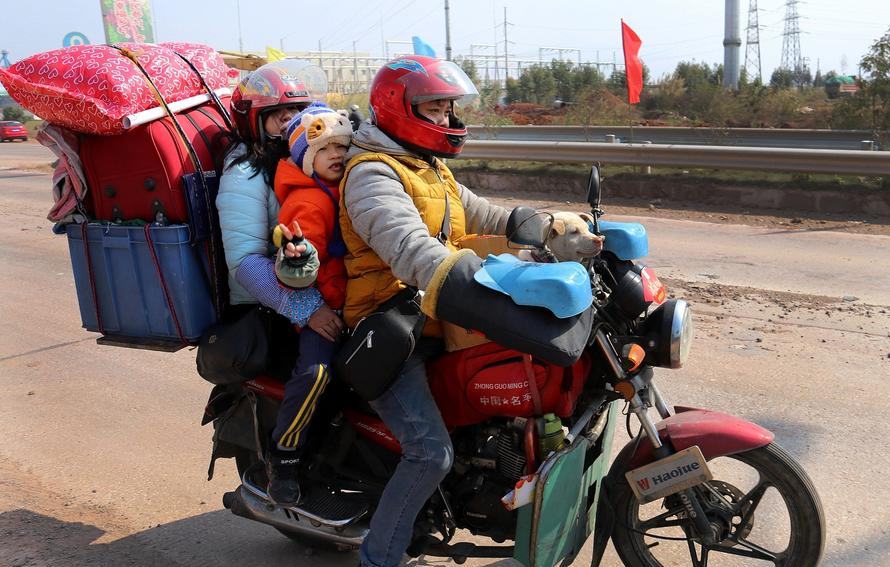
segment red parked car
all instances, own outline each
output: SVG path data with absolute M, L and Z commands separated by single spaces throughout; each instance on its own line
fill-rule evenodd
M 17 140 L 28 141 L 28 132 L 21 122 L 13 121 L 0 121 L 0 142 L 5 142 L 9 140 Z

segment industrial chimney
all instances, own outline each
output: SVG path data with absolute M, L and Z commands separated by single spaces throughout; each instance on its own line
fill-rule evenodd
M 738 86 L 740 73 L 739 56 L 741 43 L 740 32 L 740 0 L 725 0 L 725 29 L 723 45 L 724 45 L 724 64 L 723 87 L 730 89 L 737 90 Z

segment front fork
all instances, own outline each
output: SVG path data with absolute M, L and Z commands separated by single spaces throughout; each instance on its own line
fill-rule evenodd
M 679 494 L 688 516 L 692 521 L 703 545 L 712 545 L 717 543 L 715 530 L 708 519 L 696 491 L 688 487 Z M 671 447 L 662 443 L 654 422 L 649 414 L 647 405 L 643 401 L 638 393 L 630 401 L 630 407 L 639 420 L 647 437 L 654 447 L 654 454 L 657 459 L 667 458 L 675 452 Z M 649 384 L 649 391 L 652 401 L 662 418 L 670 417 L 671 413 L 654 384 Z
M 624 396 L 633 412 L 640 422 L 646 436 L 653 445 L 655 458 L 664 459 L 675 453 L 674 449 L 661 441 L 655 422 L 647 411 L 650 406 L 654 406 L 663 420 L 673 415 L 656 385 L 652 381 L 652 371 L 650 367 L 629 378 L 617 353 L 601 328 L 595 335 L 595 343 L 599 346 L 615 375 L 616 381 L 612 386 L 626 385 L 615 390 L 623 394 L 633 394 Z M 704 545 L 711 545 L 715 543 L 717 534 L 708 519 L 697 493 L 691 487 L 679 493 L 681 501 L 686 509 L 687 513 Z M 644 401 L 639 392 L 648 390 L 648 402 Z

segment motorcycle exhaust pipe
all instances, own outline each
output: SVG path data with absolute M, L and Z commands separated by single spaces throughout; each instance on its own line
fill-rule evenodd
M 223 504 L 225 508 L 229 509 L 236 515 L 275 527 L 285 531 L 346 547 L 355 548 L 359 547 L 369 531 L 368 526 L 363 523 L 358 523 L 341 527 L 333 527 L 318 523 L 314 523 L 307 519 L 301 518 L 287 508 L 283 508 L 273 505 L 257 496 L 242 485 L 234 491 L 226 493 L 223 497 Z

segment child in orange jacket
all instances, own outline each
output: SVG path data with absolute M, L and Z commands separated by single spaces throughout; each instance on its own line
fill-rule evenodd
M 343 309 L 347 275 L 342 257 L 347 253 L 339 225 L 339 185 L 344 173 L 346 151 L 351 141 L 352 127 L 346 118 L 322 104 L 314 104 L 290 120 L 286 130 L 291 157 L 280 161 L 274 180 L 274 191 L 281 205 L 278 230 L 286 237 L 295 239 L 279 250 L 275 272 L 282 284 L 298 288 L 317 285 L 327 305 L 335 311 Z M 342 324 L 339 320 L 328 321 L 319 332 L 308 327 L 301 329 L 299 357 L 291 377 L 285 385 L 285 393 L 273 434 L 269 463 L 269 496 L 276 504 L 294 506 L 301 496 L 297 476 L 299 460 L 305 441 L 304 434 L 315 410 L 315 406 L 329 380 L 329 366 Z M 305 244 L 306 251 L 295 255 L 296 245 Z

